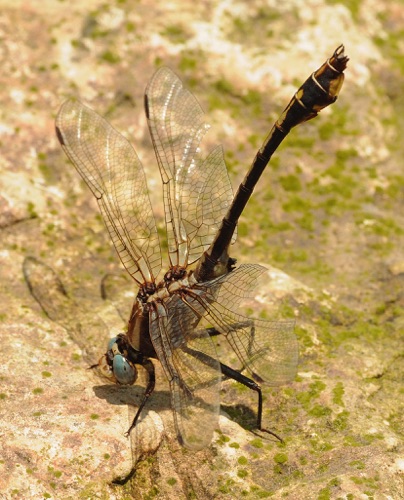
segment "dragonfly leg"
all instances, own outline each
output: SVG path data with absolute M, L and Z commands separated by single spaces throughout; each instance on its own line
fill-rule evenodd
M 233 379 L 257 393 L 258 397 L 257 427 L 261 431 L 272 435 L 282 443 L 284 442 L 282 438 L 272 431 L 262 427 L 262 418 L 263 400 L 261 387 L 253 380 L 234 369 L 222 363 L 220 363 L 221 372 L 224 377 Z M 204 363 L 210 366 L 215 360 L 205 353 L 192 349 L 188 347 L 186 351 Z M 213 328 L 206 329 L 211 332 L 213 336 L 219 335 L 219 332 Z
M 228 325 L 232 332 L 242 329 L 246 328 L 250 328 L 250 334 L 248 338 L 248 344 L 246 350 L 248 357 L 251 357 L 255 340 L 255 325 L 253 319 L 248 319 L 242 322 L 238 322 Z M 206 329 L 206 331 L 210 337 L 218 336 L 224 333 L 219 331 L 215 328 L 211 327 Z M 244 365 L 237 371 L 242 371 L 247 367 Z M 257 377 L 258 379 L 262 380 L 258 375 Z M 226 334 L 223 335 L 226 337 Z
M 247 321 L 233 323 L 228 325 L 228 328 L 232 330 L 236 330 L 241 328 L 245 328 L 247 326 L 251 326 L 251 331 L 253 336 L 255 331 L 254 320 L 252 319 L 245 320 Z M 220 331 L 213 327 L 210 327 L 205 329 L 209 336 L 213 337 L 216 336 L 221 335 L 224 333 Z
M 262 427 L 262 414 L 263 404 L 262 391 L 260 386 L 256 382 L 237 371 L 226 365 L 220 363 L 222 373 L 225 377 L 230 378 L 238 382 L 252 390 L 256 392 L 258 396 L 257 428 L 261 431 L 272 435 L 278 439 L 282 443 L 284 442 L 282 438 L 272 431 Z
M 142 411 L 147 401 L 153 392 L 155 387 L 155 369 L 153 363 L 148 359 L 143 359 L 142 365 L 146 370 L 148 374 L 148 381 L 144 395 L 142 401 L 128 430 L 125 434 L 127 438 L 136 425 Z
M 125 434 L 126 437 L 129 437 L 130 433 L 135 427 L 137 423 L 141 413 L 148 399 L 153 392 L 155 387 L 155 369 L 153 363 L 148 359 L 144 359 L 141 364 L 146 370 L 148 374 L 148 381 L 145 393 L 143 397 L 142 401 L 130 426 L 128 430 Z M 121 477 L 117 477 L 111 481 L 111 484 L 120 486 L 124 485 L 133 478 L 135 474 L 137 469 L 136 463 L 126 475 Z

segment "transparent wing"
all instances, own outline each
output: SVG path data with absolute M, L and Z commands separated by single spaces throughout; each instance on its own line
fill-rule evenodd
M 206 332 L 201 332 L 197 337 L 192 338 L 193 326 L 199 319 L 199 314 L 187 306 L 179 296 L 172 296 L 164 304 L 156 304 L 156 309 L 150 314 L 150 330 L 152 341 L 170 384 L 172 404 L 176 429 L 181 442 L 186 447 L 193 450 L 202 449 L 210 444 L 214 430 L 218 427 L 218 417 L 220 406 L 220 399 L 219 395 L 221 376 L 220 365 L 216 358 L 216 354 L 212 340 Z
M 126 323 L 135 301 L 137 292 L 134 288 L 131 278 L 127 273 L 123 273 L 114 274 L 108 273 L 102 278 L 101 285 L 101 297 L 113 306 L 123 321 Z
M 205 159 L 201 158 L 200 145 L 203 138 L 210 126 L 204 119 L 204 114 L 198 102 L 191 92 L 183 88 L 182 82 L 169 68 L 163 67 L 156 72 L 148 84 L 145 94 L 145 105 L 149 128 L 162 177 L 170 264 L 184 266 L 195 262 L 210 245 L 232 200 L 233 196 L 221 147 L 216 147 Z
M 61 281 L 53 269 L 44 263 L 33 257 L 28 257 L 24 260 L 23 267 L 23 271 L 24 277 L 31 293 L 42 309 L 51 320 L 56 322 L 66 329 L 75 343 L 81 348 L 85 361 L 91 365 L 97 362 L 109 338 L 109 332 L 104 322 L 92 311 L 91 315 L 85 313 L 74 300 L 67 293 Z
M 205 320 L 222 334 L 238 357 L 242 364 L 256 380 L 272 385 L 281 385 L 292 380 L 296 373 L 298 358 L 298 346 L 296 337 L 294 333 L 294 321 L 269 321 L 246 317 L 237 312 L 242 301 L 251 296 L 251 292 L 256 286 L 258 278 L 267 271 L 263 266 L 247 264 L 241 266 L 230 273 L 204 285 L 196 285 L 195 289 L 206 290 L 203 298 L 206 302 L 206 311 Z
M 161 268 L 161 256 L 156 226 L 148 194 L 146 180 L 141 163 L 135 151 L 127 140 L 120 134 L 104 119 L 96 113 L 76 100 L 71 99 L 63 104 L 56 118 L 56 130 L 57 136 L 64 150 L 96 198 L 109 233 L 123 265 L 138 284 L 154 280 Z

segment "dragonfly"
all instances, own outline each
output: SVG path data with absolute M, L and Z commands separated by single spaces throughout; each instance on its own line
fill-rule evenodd
M 294 320 L 271 321 L 244 316 L 240 311 L 244 300 L 249 297 L 267 270 L 262 266 L 254 264 L 236 265 L 236 260 L 229 255 L 230 245 L 235 242 L 238 220 L 260 177 L 275 150 L 293 127 L 315 117 L 321 109 L 335 102 L 341 88 L 348 59 L 341 44 L 327 61 L 304 82 L 274 125 L 234 197 L 227 171 L 222 146 L 217 146 L 205 155 L 203 146 L 209 125 L 197 100 L 173 71 L 165 66 L 157 70 L 146 87 L 144 99 L 145 114 L 161 177 L 169 269 L 162 275 L 162 250 L 142 164 L 130 143 L 101 116 L 78 100 L 69 98 L 60 108 L 55 125 L 57 137 L 63 149 L 97 200 L 103 219 L 122 264 L 139 289 L 129 316 L 126 332 L 110 339 L 106 352 L 95 367 L 103 377 L 117 384 L 131 385 L 136 382 L 141 366 L 147 375 L 145 392 L 126 435 L 134 429 L 147 402 L 155 387 L 154 359 L 159 361 L 168 380 L 176 433 L 181 444 L 192 451 L 208 446 L 217 427 L 220 404 L 219 392 L 222 378 L 233 378 L 258 394 L 257 429 L 280 437 L 262 426 L 263 399 L 261 384 L 277 386 L 294 380 L 298 361 L 298 346 L 294 331 Z M 224 339 L 239 359 L 241 368 L 236 370 L 218 360 L 214 342 L 216 336 Z

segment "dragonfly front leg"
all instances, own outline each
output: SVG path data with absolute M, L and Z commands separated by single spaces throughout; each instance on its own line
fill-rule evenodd
M 126 437 L 129 437 L 130 433 L 136 426 L 142 411 L 151 394 L 153 393 L 155 386 L 155 369 L 153 364 L 150 359 L 145 359 L 142 364 L 142 365 L 146 370 L 148 374 L 148 380 L 145 392 L 142 401 L 128 430 L 125 434 Z M 112 484 L 117 485 L 124 485 L 135 476 L 137 465 L 136 463 L 129 472 L 129 473 L 122 477 L 118 477 L 112 480 Z
M 148 380 L 145 392 L 142 399 L 141 403 L 129 428 L 125 434 L 126 437 L 129 437 L 130 433 L 135 427 L 142 411 L 146 403 L 153 392 L 155 388 L 155 369 L 153 364 L 150 359 L 145 359 L 141 365 L 146 369 L 148 376 Z
M 129 428 L 125 435 L 127 438 L 135 426 L 145 405 L 155 388 L 155 369 L 151 360 L 140 351 L 132 347 L 126 334 L 120 334 L 110 340 L 106 354 L 100 359 L 99 363 L 89 368 L 98 369 L 99 373 L 111 381 L 121 385 L 131 385 L 137 380 L 138 372 L 136 365 L 143 366 L 147 373 L 147 385 L 141 403 Z

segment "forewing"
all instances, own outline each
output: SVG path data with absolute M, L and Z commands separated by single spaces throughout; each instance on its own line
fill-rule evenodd
M 106 274 L 102 279 L 101 284 L 101 297 L 112 305 L 123 321 L 126 323 L 128 319 L 131 310 L 136 299 L 137 290 L 134 289 L 132 280 L 127 273 L 122 272 L 118 274 L 110 273 Z
M 143 168 L 135 151 L 127 140 L 120 134 L 102 117 L 78 101 L 71 99 L 63 104 L 56 118 L 56 128 L 57 136 L 64 150 L 96 198 L 109 233 L 120 258 L 127 271 L 140 284 L 146 281 L 154 281 L 161 267 L 161 257 L 156 226 L 150 202 Z
M 69 296 L 61 281 L 53 269 L 46 264 L 33 257 L 28 257 L 24 260 L 23 267 L 23 272 L 25 280 L 34 299 L 38 302 L 42 309 L 51 320 L 58 323 L 67 330 L 73 340 L 82 350 L 84 359 L 91 365 L 97 362 L 101 354 L 101 350 L 106 346 L 108 340 L 109 334 L 108 330 L 105 324 L 97 315 L 92 312 L 91 315 L 83 311 L 74 299 Z
M 193 325 L 198 317 L 179 296 L 173 295 L 163 304 L 157 304 L 150 317 L 150 330 L 152 341 L 169 382 L 176 429 L 181 442 L 189 449 L 196 450 L 206 447 L 211 441 L 214 431 L 218 425 L 218 417 L 220 406 L 220 399 L 219 395 L 221 376 L 220 365 L 216 358 L 215 348 L 211 339 L 205 331 L 192 338 Z
M 239 314 L 240 305 L 246 298 L 250 297 L 259 277 L 267 270 L 259 265 L 245 264 L 230 273 L 204 285 L 198 285 L 197 288 L 201 289 L 205 288 L 207 292 L 205 296 L 207 313 L 204 318 L 219 331 L 226 339 L 242 364 L 256 380 L 264 382 L 270 385 L 281 385 L 292 380 L 296 373 L 298 358 L 298 346 L 296 337 L 294 333 L 294 321 L 270 321 L 251 318 Z
M 203 138 L 210 126 L 205 120 L 203 111 L 193 94 L 184 88 L 182 82 L 169 68 L 163 67 L 156 72 L 148 84 L 145 95 L 145 104 L 148 123 L 162 179 L 169 253 L 171 265 L 186 265 L 195 262 L 210 245 L 231 202 L 233 195 L 224 160 L 222 148 L 217 146 L 204 160 L 201 156 L 200 146 Z

